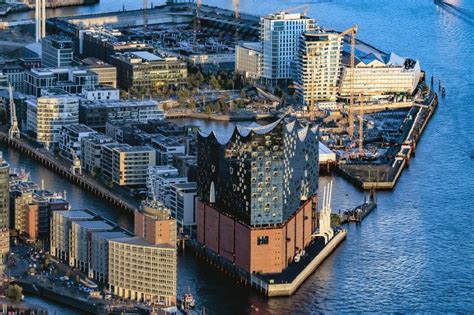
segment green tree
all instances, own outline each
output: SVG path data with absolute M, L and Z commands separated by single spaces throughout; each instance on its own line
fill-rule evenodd
M 218 79 L 214 76 L 212 74 L 209 78 L 209 83 L 213 89 L 220 89 L 220 85 Z
M 6 291 L 6 296 L 10 299 L 15 302 L 17 302 L 21 300 L 23 296 L 23 292 L 22 294 L 23 289 L 22 287 L 16 284 L 13 284 L 8 287 Z
M 210 106 L 208 104 L 205 108 L 205 113 L 209 115 L 209 113 L 210 115 L 212 111 Z
M 225 116 L 226 115 L 229 113 L 229 105 L 226 103 L 225 102 L 222 106 L 222 112 Z
M 228 89 L 232 89 L 232 91 L 235 87 L 235 83 L 234 80 L 230 79 L 228 79 L 226 83 L 226 88 Z
M 190 99 L 188 103 L 188 109 L 193 110 L 195 110 L 196 106 L 196 104 L 195 100 L 191 99 Z

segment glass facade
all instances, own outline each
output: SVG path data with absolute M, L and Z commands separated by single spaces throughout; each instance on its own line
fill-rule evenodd
M 215 208 L 249 225 L 254 226 L 284 223 L 300 206 L 302 201 L 306 200 L 317 192 L 318 178 L 318 127 L 301 127 L 297 120 L 287 124 L 281 119 L 269 125 L 257 128 L 237 127 L 229 139 L 213 133 L 207 136 L 200 134 L 198 138 L 198 194 L 202 202 L 211 203 L 212 200 Z M 215 200 L 210 197 L 215 194 Z

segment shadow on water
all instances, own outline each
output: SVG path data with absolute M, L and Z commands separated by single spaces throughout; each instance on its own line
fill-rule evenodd
M 451 3 L 441 0 L 434 0 L 434 3 L 439 7 L 452 15 L 457 17 L 473 26 L 474 24 L 474 12 L 471 11 L 463 8 L 461 8 Z

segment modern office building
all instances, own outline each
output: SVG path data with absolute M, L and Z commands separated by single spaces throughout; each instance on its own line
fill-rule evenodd
M 311 33 L 305 33 L 301 35 L 297 60 L 296 93 L 301 103 L 307 106 L 317 106 L 317 102 L 335 102 L 339 87 L 339 80 L 341 72 L 342 46 L 342 38 L 338 33 L 320 32 L 313 32 Z
M 50 35 L 42 39 L 41 44 L 42 50 L 41 54 L 42 66 L 44 68 L 66 68 L 72 66 L 73 58 L 73 54 L 74 44 L 72 40 L 68 38 L 62 36 L 54 35 Z
M 155 91 L 163 86 L 174 85 L 178 85 L 184 83 L 187 77 L 187 67 L 185 62 L 181 61 L 174 57 L 168 57 L 164 58 L 146 51 L 135 51 L 130 53 L 117 54 L 110 57 L 110 63 L 117 68 L 118 87 L 133 94 L 145 94 Z
M 154 244 L 167 244 L 171 246 L 176 246 L 176 231 L 177 233 L 176 220 L 171 215 L 170 209 L 164 206 L 163 203 L 157 200 L 152 200 L 151 199 L 142 201 L 140 209 L 134 213 L 134 233 L 138 236 Z
M 49 88 L 60 88 L 71 94 L 81 94 L 83 88 L 92 88 L 98 86 L 98 75 L 90 70 L 77 68 L 34 68 L 26 71 L 24 85 L 24 93 L 38 97 L 42 95 L 42 90 Z
M 9 193 L 10 177 L 9 173 L 10 169 L 9 165 L 3 158 L 3 157 L 0 151 L 0 274 L 2 274 L 5 269 L 5 267 L 10 247 L 9 221 L 10 205 L 9 206 L 10 198 Z
M 140 186 L 138 187 L 145 186 L 147 182 L 148 168 L 156 165 L 156 151 L 148 146 L 131 146 L 127 144 L 105 144 L 102 148 L 101 169 L 102 175 L 109 179 L 115 184 L 121 186 Z
M 220 135 L 215 133 L 198 135 L 198 152 L 197 183 L 199 199 L 197 203 L 197 240 L 209 253 L 219 256 L 247 273 L 280 273 L 293 261 L 296 254 L 310 244 L 313 232 L 316 228 L 316 219 L 318 176 L 318 127 L 302 126 L 296 120 L 286 124 L 283 118 L 266 126 L 252 125 L 248 127 L 237 126 L 231 135 Z
M 170 185 L 170 206 L 171 214 L 176 220 L 179 226 L 187 229 L 192 226 L 196 226 L 196 206 L 197 186 L 197 182 L 186 182 L 184 183 L 174 183 Z
M 144 51 L 153 52 L 153 47 L 147 44 L 131 41 L 127 36 L 122 34 L 120 31 L 103 27 L 91 27 L 89 28 L 79 30 L 76 42 L 76 49 L 80 56 L 85 57 L 91 57 L 96 58 L 105 62 L 110 63 L 110 57 L 118 53 L 121 53 L 137 51 Z
M 123 123 L 130 122 L 135 122 L 146 123 L 150 120 L 164 120 L 164 112 L 161 104 L 153 100 L 122 100 L 112 101 L 98 100 L 96 101 L 85 101 L 80 103 L 79 116 L 80 123 L 85 124 L 95 129 L 105 129 L 107 122 L 119 122 Z
M 235 72 L 241 74 L 246 78 L 255 79 L 259 79 L 261 74 L 262 58 L 262 42 L 242 42 L 236 46 L 235 55 Z
M 296 60 L 298 52 L 300 35 L 307 32 L 313 31 L 315 26 L 315 21 L 301 13 L 296 13 L 278 12 L 261 18 L 261 30 L 260 39 L 262 43 L 262 57 L 261 76 L 264 83 L 273 86 L 280 81 L 286 81 L 290 79 L 292 75 L 291 65 Z
M 376 52 L 371 52 L 367 54 L 363 51 L 358 51 L 354 72 L 354 94 L 357 96 L 361 95 L 376 98 L 382 98 L 397 94 L 411 95 L 416 88 L 421 78 L 421 70 L 419 62 L 411 59 L 401 57 L 393 53 L 387 55 L 383 55 Z M 352 75 L 350 68 L 346 65 L 343 69 L 341 81 L 340 92 L 341 97 L 346 98 L 350 96 L 350 79 Z
M 109 240 L 109 265 L 108 280 L 110 289 L 115 295 L 124 298 L 164 305 L 176 305 L 176 285 L 177 263 L 176 248 L 167 244 L 160 244 L 156 245 L 145 240 L 139 237 L 126 237 L 128 238 L 112 239 Z
M 116 142 L 113 139 L 103 134 L 99 133 L 95 133 L 81 139 L 81 167 L 90 174 L 95 174 L 100 175 L 101 171 L 102 147 L 107 144 Z
M 93 135 L 97 133 L 94 129 L 82 124 L 72 124 L 70 125 L 63 125 L 59 131 L 59 140 L 58 147 L 60 151 L 60 155 L 68 160 L 73 161 L 74 156 L 82 160 L 81 142 L 83 138 Z
M 59 89 L 49 89 L 47 95 L 48 96 L 42 96 L 36 99 L 31 99 L 27 101 L 28 107 L 27 121 L 30 120 L 28 124 L 31 131 L 36 133 L 36 140 L 49 149 L 58 144 L 60 140 L 60 131 L 63 126 L 66 126 L 79 123 L 79 102 L 78 98 L 67 93 Z
M 98 83 L 103 86 L 107 86 L 115 88 L 117 87 L 117 71 L 115 67 L 99 59 L 92 57 L 82 60 L 85 68 L 94 72 L 98 74 Z

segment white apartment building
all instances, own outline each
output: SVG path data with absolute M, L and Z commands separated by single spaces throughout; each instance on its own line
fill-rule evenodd
M 109 86 L 100 86 L 96 87 L 84 88 L 82 90 L 82 94 L 84 98 L 90 101 L 100 101 L 102 100 L 107 101 L 111 101 L 111 100 L 115 101 L 120 100 L 120 90 L 116 88 Z
M 50 250 L 52 255 L 63 261 L 69 261 L 70 245 L 70 234 L 71 226 L 73 221 L 91 220 L 95 217 L 91 213 L 81 210 L 75 210 L 71 211 L 52 211 L 51 224 Z
M 53 146 L 59 143 L 59 134 L 61 127 L 79 123 L 79 102 L 78 98 L 56 89 L 46 96 L 42 96 L 36 99 L 32 99 L 28 100 L 28 110 L 27 119 L 31 121 L 27 122 L 28 128 L 36 127 L 36 130 L 31 130 L 36 133 L 36 138 L 38 142 L 44 144 L 46 148 L 50 149 Z M 31 122 L 34 118 L 36 122 Z M 33 114 L 36 110 L 36 115 Z
M 401 57 L 393 53 L 383 56 L 371 53 L 364 56 L 358 56 L 356 62 L 354 73 L 354 93 L 356 96 L 361 95 L 371 96 L 373 98 L 382 98 L 387 95 L 400 94 L 412 94 L 416 88 L 421 78 L 421 72 L 420 63 L 411 59 Z M 348 97 L 350 94 L 350 81 L 352 73 L 348 67 L 344 67 L 342 74 L 340 93 L 341 97 Z
M 128 237 L 126 238 L 109 240 L 109 285 L 112 292 L 120 297 L 128 299 L 173 305 L 176 303 L 176 285 L 177 261 L 176 248 L 167 244 L 163 244 L 155 245 L 139 237 Z
M 107 144 L 114 143 L 116 142 L 113 139 L 103 134 L 99 133 L 95 133 L 86 137 L 81 138 L 81 167 L 89 173 L 100 171 L 101 166 L 102 152 L 102 147 Z
M 59 132 L 59 148 L 61 156 L 67 159 L 72 161 L 73 157 L 73 153 L 76 157 L 80 158 L 82 157 L 81 146 L 81 140 L 84 138 L 97 133 L 96 131 L 89 127 L 85 125 L 81 124 L 71 124 L 73 125 L 62 126 Z
M 236 46 L 235 55 L 235 69 L 236 73 L 242 74 L 245 78 L 258 79 L 260 78 L 262 61 L 262 46 L 261 42 L 243 42 Z
M 274 85 L 279 80 L 287 80 L 291 78 L 292 72 L 291 65 L 296 59 L 298 51 L 298 44 L 301 34 L 312 31 L 315 26 L 315 20 L 307 17 L 300 13 L 294 13 L 280 12 L 261 17 L 260 28 L 260 39 L 262 42 L 262 78 L 268 85 Z
M 297 75 L 295 84 L 297 96 L 301 103 L 308 106 L 312 105 L 317 106 L 317 102 L 335 102 L 339 87 L 339 79 L 341 71 L 342 47 L 342 37 L 337 33 L 314 33 L 306 33 L 301 36 L 299 47 L 297 66 Z
M 170 188 L 171 184 L 182 183 L 186 183 L 188 178 L 184 176 L 180 176 L 178 170 L 174 167 L 167 165 L 162 166 L 148 167 L 148 173 L 147 186 L 148 192 L 153 198 L 162 202 L 166 207 L 170 208 L 171 200 L 171 190 Z
M 182 183 L 176 183 L 170 184 L 170 208 L 172 217 L 174 217 L 179 225 L 183 227 L 187 227 L 196 225 L 196 203 L 197 187 L 197 183 L 193 182 L 186 182 Z
M 111 231 L 114 227 L 106 222 L 95 220 L 91 220 L 89 221 L 74 221 L 71 223 L 70 236 L 69 265 L 82 271 L 87 272 L 89 269 L 90 255 L 90 251 L 89 244 L 92 232 L 96 232 Z
M 100 282 L 107 283 L 108 281 L 109 259 L 109 241 L 113 239 L 117 239 L 131 236 L 121 231 L 105 231 L 103 232 L 95 232 L 91 233 L 90 242 L 90 263 L 89 267 L 88 276 Z

